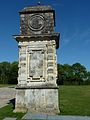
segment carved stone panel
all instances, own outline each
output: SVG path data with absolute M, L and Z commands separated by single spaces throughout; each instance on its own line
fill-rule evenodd
M 40 51 L 37 50 L 35 51 L 33 51 L 30 55 L 30 61 L 29 65 L 30 63 L 29 72 L 29 76 L 35 78 L 39 78 L 43 76 L 43 61 L 44 57 L 43 52 L 39 50 Z

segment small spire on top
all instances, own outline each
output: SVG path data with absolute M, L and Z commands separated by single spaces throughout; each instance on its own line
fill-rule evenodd
M 41 5 L 41 4 L 40 0 L 37 4 L 40 5 Z

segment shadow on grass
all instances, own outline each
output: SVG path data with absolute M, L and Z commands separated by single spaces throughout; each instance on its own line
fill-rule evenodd
M 13 111 L 15 108 L 15 98 L 14 98 L 10 100 L 9 100 L 8 104 L 12 104 L 13 106 Z
M 16 120 L 21 120 L 22 118 L 25 114 L 26 113 L 21 113 L 17 112 L 19 113 L 14 113 L 13 111 L 15 108 L 15 98 L 10 100 L 9 99 L 8 105 L 4 107 L 0 108 L 0 120 L 2 120 L 7 117 L 16 118 L 18 119 Z

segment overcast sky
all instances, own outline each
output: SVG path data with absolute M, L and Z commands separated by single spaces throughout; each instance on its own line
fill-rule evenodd
M 89 70 L 90 70 L 90 0 L 40 0 L 42 5 L 50 5 L 55 9 L 56 15 L 56 24 L 55 31 L 60 33 L 60 47 L 57 51 L 57 59 L 58 63 L 65 64 L 72 64 L 78 62 L 79 62 L 83 65 Z M 0 62 L 5 61 L 13 62 L 18 60 L 18 49 L 17 42 L 13 39 L 12 35 L 16 34 L 20 34 L 20 17 L 18 13 L 20 10 L 27 6 L 37 5 L 37 1 L 39 0 L 0 0 Z

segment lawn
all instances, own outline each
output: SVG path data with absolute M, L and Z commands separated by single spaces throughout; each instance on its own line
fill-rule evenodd
M 14 117 L 18 119 L 16 120 L 21 120 L 21 119 L 24 115 L 24 113 L 13 113 L 14 107 L 13 109 L 13 104 L 10 103 L 10 104 L 0 109 L 0 120 L 2 120 L 6 117 Z
M 0 84 L 0 87 L 13 87 L 14 86 L 15 87 L 17 85 L 9 84 Z
M 77 115 L 90 116 L 90 85 L 86 85 L 88 86 L 60 86 L 59 89 L 59 103 L 62 116 L 63 115 Z
M 90 116 L 90 86 L 88 85 L 86 86 L 60 86 L 59 89 L 59 101 L 60 109 L 61 113 L 59 114 L 64 115 L 77 115 L 86 116 Z M 10 104 L 0 109 L 0 120 L 2 120 L 6 117 L 17 117 L 17 120 L 20 120 L 23 116 L 25 114 L 21 113 L 13 113 L 13 111 L 14 109 L 12 104 L 10 102 Z

